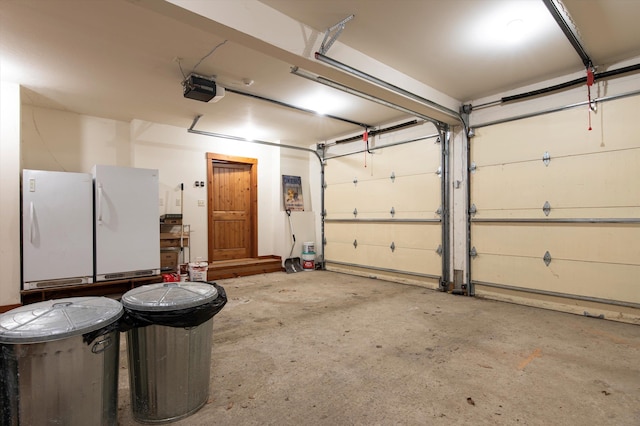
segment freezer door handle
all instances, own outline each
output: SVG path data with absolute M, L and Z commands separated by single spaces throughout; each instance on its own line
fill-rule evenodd
M 31 203 L 30 201 L 29 214 L 29 218 L 30 222 L 29 227 L 29 242 L 33 244 L 34 230 L 34 205 L 33 200 Z
M 97 208 L 98 212 L 98 216 L 97 221 L 98 221 L 98 225 L 102 225 L 102 186 L 100 183 L 98 186 Z

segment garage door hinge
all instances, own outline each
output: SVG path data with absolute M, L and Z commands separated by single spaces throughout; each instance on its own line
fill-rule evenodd
M 358 217 L 357 216 L 358 213 L 357 208 L 354 208 L 354 209 L 353 213 L 354 217 Z
M 395 179 L 396 177 L 394 172 L 392 172 L 390 176 L 390 178 L 393 184 L 395 181 Z
M 441 216 L 443 212 L 443 210 L 442 206 L 443 205 L 439 206 L 437 210 L 436 209 L 435 213 Z
M 470 255 L 473 258 L 475 258 L 478 254 L 476 249 L 475 246 L 471 248 Z
M 545 215 L 545 216 L 549 216 L 551 208 L 550 202 L 546 201 L 542 209 Z
M 472 204 L 469 210 L 469 214 L 471 215 L 475 215 L 477 212 L 477 206 L 476 208 L 475 204 Z
M 550 264 L 552 259 L 550 254 L 549 251 L 545 251 L 547 252 L 545 253 L 543 259 L 546 266 L 550 266 L 548 265 Z
M 357 185 L 358 181 L 357 176 L 353 181 L 354 185 Z
M 544 166 L 548 166 L 550 162 L 551 157 L 550 156 L 549 152 L 546 152 L 546 150 L 542 157 L 543 163 L 546 165 Z
M 392 219 L 395 215 L 395 210 L 393 206 L 390 211 L 390 212 Z
M 440 178 L 442 175 L 442 166 L 439 166 L 437 170 L 436 169 L 436 173 Z
M 354 248 L 357 248 L 358 245 L 357 240 L 354 240 L 353 244 Z
M 327 186 L 326 180 L 323 184 L 323 189 L 326 189 L 328 185 Z
M 322 212 L 322 216 L 325 217 L 327 216 L 327 212 L 325 208 Z
M 390 246 L 391 251 L 394 252 L 396 247 L 394 242 L 392 242 Z
M 472 162 L 469 169 L 471 173 L 475 173 L 476 169 L 477 171 L 477 166 L 475 162 Z
M 442 244 L 441 246 L 440 244 L 436 250 L 436 253 L 441 256 L 442 256 L 443 250 Z
M 322 243 L 323 241 L 323 245 L 327 245 L 327 241 L 326 237 L 324 237 Z

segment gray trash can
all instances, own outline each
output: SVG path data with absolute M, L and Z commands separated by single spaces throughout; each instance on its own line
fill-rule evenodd
M 117 425 L 117 407 L 119 340 L 118 321 L 123 313 L 123 307 L 117 300 L 101 297 L 76 297 L 36 303 L 16 308 L 0 316 L 0 425 L 40 425 L 49 424 L 72 425 Z
M 204 322 L 191 326 L 203 311 L 207 311 L 219 295 L 215 286 L 202 282 L 182 282 L 146 285 L 131 290 L 123 295 L 122 300 L 127 317 L 132 321 L 134 327 L 127 332 L 127 340 L 132 409 L 133 417 L 140 422 L 155 423 L 172 421 L 191 415 L 208 401 L 209 391 L 213 323 L 213 313 Z

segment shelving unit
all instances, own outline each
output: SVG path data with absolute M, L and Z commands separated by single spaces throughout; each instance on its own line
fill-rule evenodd
M 190 256 L 190 252 L 188 252 L 189 256 L 187 256 L 187 251 L 190 250 L 189 240 L 190 234 L 190 225 L 182 224 L 182 215 L 166 215 L 160 218 L 160 246 L 161 272 L 177 272 L 179 264 L 187 262 Z

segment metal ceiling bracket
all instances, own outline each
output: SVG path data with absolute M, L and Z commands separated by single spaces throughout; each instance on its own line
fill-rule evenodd
M 390 211 L 391 217 L 394 217 L 396 212 L 395 211 L 394 207 L 392 207 Z
M 353 181 L 354 185 L 357 185 L 358 181 L 357 176 Z
M 472 204 L 469 210 L 469 214 L 473 216 L 474 215 L 477 213 L 477 206 L 476 208 L 475 204 Z
M 470 256 L 473 258 L 477 257 L 478 255 L 477 251 L 475 247 L 476 246 L 472 247 L 471 251 L 470 252 Z
M 354 208 L 354 209 L 353 213 L 354 217 L 358 217 L 357 216 L 358 213 L 357 208 Z
M 395 179 L 396 177 L 394 172 L 392 172 L 390 176 L 390 178 L 393 184 L 395 181 Z
M 394 252 L 396 247 L 394 242 L 392 242 L 390 246 L 391 251 Z
M 543 259 L 546 266 L 550 266 L 548 265 L 550 264 L 552 259 L 550 254 L 549 251 L 545 251 L 547 252 L 545 253 Z
M 551 158 L 549 152 L 546 152 L 546 150 L 542 157 L 543 163 L 546 165 L 544 166 L 548 166 L 550 162 Z
M 545 215 L 545 216 L 549 216 L 551 210 L 551 206 L 548 201 L 546 201 L 542 209 Z
M 353 245 L 355 249 L 356 248 L 357 248 L 358 245 L 357 240 L 354 239 Z
M 353 19 L 356 16 L 352 14 L 346 18 L 339 22 L 333 26 L 327 29 L 319 51 L 321 54 L 325 55 L 340 35 L 344 29 L 346 25 L 346 23 Z
M 470 167 L 469 169 L 471 173 L 475 173 L 475 172 L 477 168 L 477 166 L 475 162 L 472 162 Z
M 439 166 L 436 172 L 436 174 L 440 177 L 442 177 L 442 166 Z
M 442 256 L 443 252 L 443 248 L 442 245 L 439 245 L 437 249 L 436 248 L 436 253 L 440 256 Z

